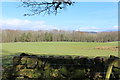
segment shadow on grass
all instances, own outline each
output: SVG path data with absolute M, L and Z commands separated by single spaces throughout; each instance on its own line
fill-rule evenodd
M 12 52 L 6 51 L 5 50 L 2 50 L 2 53 L 4 53 L 4 54 L 2 54 L 2 66 L 3 68 L 9 67 L 9 66 L 12 66 L 13 63 L 13 57 L 21 54 L 20 53 L 14 53 L 14 54 Z M 12 54 L 12 55 L 11 55 Z

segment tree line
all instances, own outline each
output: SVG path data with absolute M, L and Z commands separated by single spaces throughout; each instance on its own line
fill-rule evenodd
M 118 33 L 117 31 L 109 32 L 101 32 L 93 33 L 89 32 L 73 31 L 56 30 L 48 30 L 50 31 L 46 30 L 30 31 L 14 30 L 2 30 L 2 40 L 0 42 L 48 42 L 52 41 L 57 42 L 63 41 L 72 42 L 107 42 L 118 41 Z

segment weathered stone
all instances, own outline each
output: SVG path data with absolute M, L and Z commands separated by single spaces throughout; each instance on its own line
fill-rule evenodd
M 69 72 L 66 67 L 62 66 L 64 67 L 61 67 L 59 71 L 60 71 L 60 72 L 63 77 L 67 77 L 69 73 Z
M 50 68 L 50 64 L 46 63 L 44 67 L 44 70 L 46 70 Z
M 43 78 L 48 78 L 48 79 L 52 77 L 50 74 L 51 72 L 51 68 L 48 68 L 50 69 L 45 69 L 47 70 L 43 71 Z
M 41 72 L 39 70 L 29 69 L 23 69 L 19 71 L 16 73 L 16 76 L 23 76 L 24 77 L 25 76 L 29 78 L 39 78 L 41 76 Z
M 52 69 L 52 72 L 49 74 L 53 77 L 57 78 L 61 75 L 60 74 L 58 69 Z
M 14 80 L 28 80 L 23 77 L 16 77 L 16 79 Z
M 27 58 L 29 57 L 25 56 L 21 58 L 21 64 L 25 65 L 27 61 Z
M 16 55 L 13 59 L 13 65 L 16 65 L 20 63 L 20 61 L 21 57 L 17 56 Z
M 35 58 L 33 58 L 29 57 L 28 59 L 27 57 L 27 62 L 26 62 L 28 70 L 30 67 L 30 69 L 34 69 L 37 65 L 38 64 L 38 60 Z
M 86 73 L 84 69 L 77 69 L 73 72 L 76 74 L 72 74 L 73 76 L 73 78 L 80 78 L 84 79 L 86 77 Z
M 41 68 L 42 68 L 43 62 L 40 60 L 38 60 L 38 67 Z
M 29 55 L 25 53 L 21 53 L 20 55 L 21 57 L 24 56 L 29 56 Z
M 20 70 L 25 68 L 27 66 L 23 65 L 16 65 L 15 67 L 15 71 L 20 71 Z

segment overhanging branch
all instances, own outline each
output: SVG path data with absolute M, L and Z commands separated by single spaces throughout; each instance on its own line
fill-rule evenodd
M 57 14 L 59 10 L 66 8 L 67 6 L 71 6 L 74 2 L 73 2 L 70 0 L 53 0 L 52 2 L 48 2 L 44 1 L 45 2 L 37 2 L 30 0 L 23 0 L 25 1 L 21 0 L 23 2 L 22 7 L 29 8 L 32 13 L 28 13 L 23 15 L 26 16 L 30 16 L 38 14 L 38 15 L 42 13 L 47 14 L 51 15 L 49 14 L 55 14 L 56 15 Z

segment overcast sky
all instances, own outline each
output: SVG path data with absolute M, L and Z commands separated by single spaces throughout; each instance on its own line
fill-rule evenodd
M 67 9 L 60 11 L 62 13 L 58 13 L 55 17 L 55 15 L 44 15 L 46 16 L 41 15 L 31 16 L 26 16 L 28 17 L 23 16 L 23 14 L 28 12 L 29 11 L 25 8 L 19 7 L 17 6 L 21 5 L 21 2 L 2 2 L 2 17 L 0 20 L 1 23 L 0 24 L 2 27 L 2 29 L 27 30 L 49 30 L 54 29 L 71 30 L 88 31 L 97 31 L 95 32 L 104 31 L 114 31 L 118 30 L 118 3 L 116 2 L 78 2 L 73 5 L 75 6 L 69 6 Z

